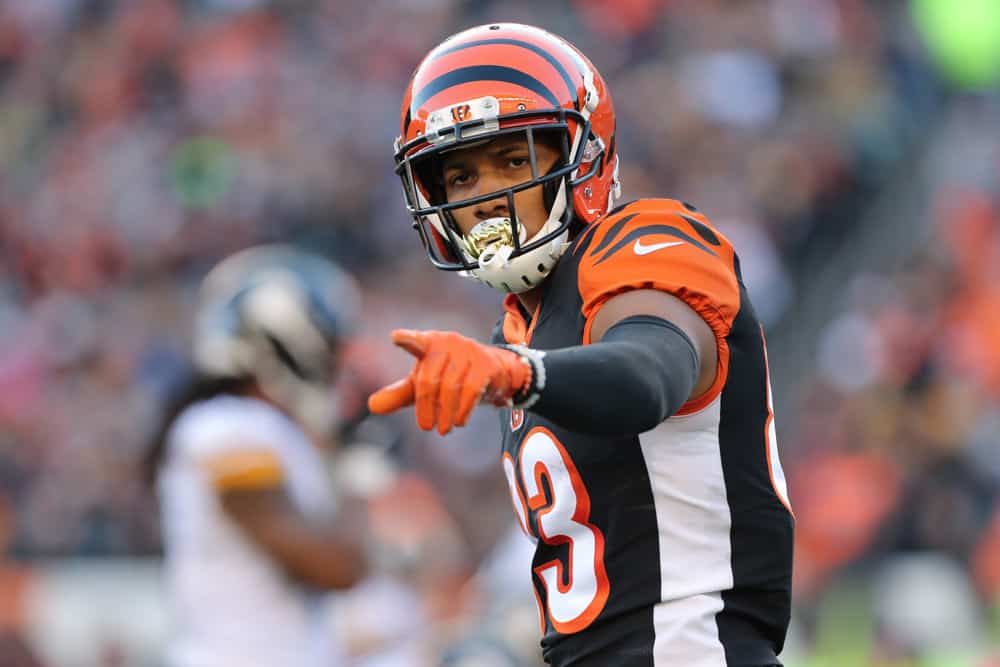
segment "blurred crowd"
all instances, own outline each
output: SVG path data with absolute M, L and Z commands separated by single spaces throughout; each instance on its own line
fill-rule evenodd
M 489 291 L 432 269 L 409 226 L 391 159 L 402 89 L 423 53 L 453 31 L 491 20 L 535 22 L 574 41 L 601 70 L 615 98 L 625 197 L 674 196 L 695 203 L 735 242 L 758 313 L 769 328 L 795 327 L 783 318 L 811 273 L 849 242 L 870 201 L 927 142 L 929 121 L 957 105 L 975 118 L 953 118 L 954 141 L 942 141 L 940 173 L 935 173 L 934 242 L 899 273 L 860 277 L 845 287 L 846 309 L 824 330 L 811 368 L 797 369 L 804 398 L 781 441 L 800 527 L 796 571 L 802 642 L 813 644 L 820 601 L 835 582 L 886 563 L 891 553 L 932 553 L 956 563 L 979 615 L 1000 595 L 997 426 L 1000 422 L 1000 148 L 981 139 L 1000 136 L 1000 108 L 994 98 L 960 96 L 934 73 L 903 2 L 865 3 L 860 0 L 633 0 L 340 2 L 336 0 L 34 0 L 0 2 L 0 492 L 5 507 L 0 536 L 14 557 L 156 554 L 160 544 L 153 498 L 136 470 L 166 395 L 182 376 L 195 288 L 208 266 L 227 253 L 264 241 L 289 240 L 322 252 L 357 274 L 366 295 L 362 342 L 351 353 L 357 379 L 367 388 L 403 369 L 407 359 L 387 349 L 385 333 L 395 326 L 451 328 L 482 337 L 493 327 L 499 299 Z M 365 437 L 390 439 L 398 476 L 375 507 L 373 529 L 396 546 L 416 607 L 430 623 L 485 609 L 466 584 L 471 573 L 490 567 L 511 515 L 493 441 L 496 420 L 484 413 L 471 428 L 443 439 L 419 435 L 401 421 Z M 878 645 L 888 666 L 923 648 L 886 620 Z M 980 156 L 979 177 L 955 182 L 965 150 Z
M 921 181 L 930 186 L 926 219 L 906 226 L 908 232 L 927 235 L 921 250 L 893 272 L 855 276 L 837 300 L 843 306 L 818 339 L 815 360 L 789 448 L 791 489 L 797 512 L 796 594 L 806 603 L 847 580 L 906 581 L 907 593 L 873 600 L 874 644 L 887 664 L 906 664 L 916 656 L 973 653 L 982 646 L 1000 645 L 1000 362 L 1000 100 L 971 96 L 957 100 L 929 148 Z

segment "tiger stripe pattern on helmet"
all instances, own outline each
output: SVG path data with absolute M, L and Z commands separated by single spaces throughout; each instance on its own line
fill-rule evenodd
M 561 104 L 553 91 L 561 87 L 572 97 L 574 109 L 580 110 L 578 90 L 568 72 L 567 65 L 555 55 L 538 45 L 522 40 L 506 38 L 476 40 L 456 45 L 431 54 L 428 60 L 439 65 L 427 73 L 434 78 L 426 83 L 417 93 L 411 105 L 420 107 L 435 94 L 451 86 L 478 80 L 504 82 L 529 89 L 550 101 L 555 108 Z M 587 66 L 568 48 L 559 55 L 572 61 L 571 67 L 580 76 L 584 75 Z M 552 67 L 552 72 L 546 72 L 543 80 L 538 79 L 539 73 L 532 56 L 516 50 L 526 50 L 544 60 Z M 446 56 L 461 53 L 463 67 L 449 69 L 448 64 L 453 60 Z M 497 49 L 483 48 L 491 46 L 513 47 L 509 55 L 501 56 Z M 512 63 L 514 66 L 498 66 L 490 64 L 498 61 Z M 553 72 L 560 78 L 561 82 L 556 82 L 552 76 Z M 438 68 L 444 70 L 438 75 Z

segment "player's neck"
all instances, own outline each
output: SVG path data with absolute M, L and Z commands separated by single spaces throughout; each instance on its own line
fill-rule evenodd
M 534 314 L 541 300 L 542 294 L 542 286 L 539 286 L 528 291 L 517 294 L 520 303 L 528 314 Z

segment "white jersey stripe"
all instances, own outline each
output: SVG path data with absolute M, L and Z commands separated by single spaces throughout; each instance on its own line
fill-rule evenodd
M 706 408 L 694 414 L 674 417 L 638 437 L 654 494 L 654 505 L 657 519 L 661 585 L 661 603 L 654 608 L 654 665 L 725 667 L 725 653 L 719 637 L 715 616 L 723 607 L 720 592 L 733 587 L 732 552 L 730 535 L 731 519 L 720 451 L 719 432 L 721 401 L 719 397 Z
M 675 667 L 679 665 L 686 667 L 726 667 L 725 651 L 719 640 L 715 617 L 724 607 L 720 593 L 698 595 L 659 604 L 653 610 L 654 637 L 653 660 L 654 667 Z

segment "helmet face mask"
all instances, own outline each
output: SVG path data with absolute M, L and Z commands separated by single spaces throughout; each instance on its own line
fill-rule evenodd
M 514 257 L 541 246 L 565 230 L 571 219 L 572 215 L 561 215 L 561 225 L 556 229 L 532 240 L 522 248 L 519 241 L 525 238 L 516 211 L 515 194 L 541 186 L 546 192 L 546 214 L 550 213 L 559 186 L 565 183 L 568 188 L 573 186 L 572 174 L 579 168 L 580 155 L 574 161 L 569 154 L 566 123 L 550 123 L 511 127 L 493 132 L 488 141 L 503 137 L 523 137 L 528 146 L 531 178 L 510 187 L 464 199 L 447 202 L 440 183 L 441 163 L 444 153 L 480 146 L 483 142 L 482 138 L 460 140 L 446 148 L 431 146 L 411 156 L 405 155 L 405 146 L 397 156 L 399 163 L 397 170 L 403 181 L 408 208 L 425 245 L 429 246 L 432 262 L 439 268 L 447 270 L 472 270 L 478 268 L 477 254 L 464 252 L 470 239 L 466 239 L 452 217 L 457 210 L 496 199 L 502 199 L 510 212 L 510 237 L 514 244 Z M 561 157 L 546 174 L 540 172 L 535 144 L 544 135 L 548 142 L 556 135 Z M 432 238 L 435 233 L 441 236 L 447 254 L 442 256 L 440 244 Z
M 618 193 L 613 108 L 602 81 L 585 58 L 568 43 L 545 31 L 513 23 L 473 28 L 446 40 L 429 54 L 416 70 L 404 100 L 401 133 L 395 144 L 396 173 L 401 177 L 406 205 L 432 264 L 442 270 L 459 271 L 506 292 L 521 292 L 536 286 L 554 266 L 566 245 L 572 221 L 593 222 L 609 209 Z M 496 191 L 447 202 L 440 181 L 442 156 L 455 150 L 470 149 L 502 137 L 522 137 L 528 147 L 532 178 Z M 477 246 L 482 239 L 466 237 L 455 223 L 454 211 L 493 200 L 504 200 L 509 215 L 491 222 L 511 227 L 500 236 L 508 242 L 488 253 Z M 548 218 L 537 233 L 528 239 L 515 207 L 515 194 L 542 187 Z M 553 136 L 562 157 L 544 174 L 539 171 L 535 145 L 540 139 L 552 145 Z M 492 64 L 467 66 L 478 59 Z

